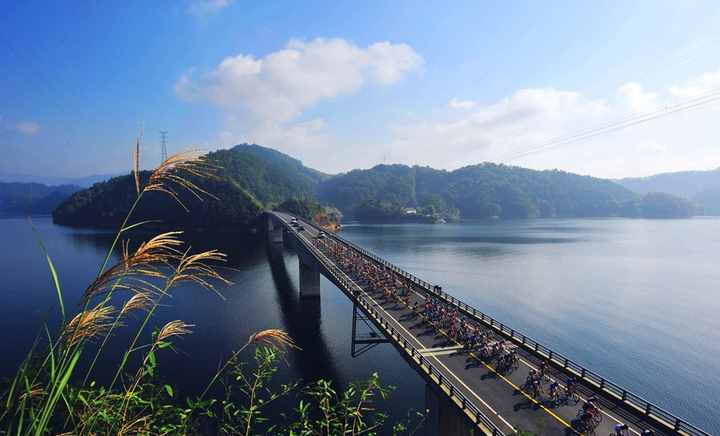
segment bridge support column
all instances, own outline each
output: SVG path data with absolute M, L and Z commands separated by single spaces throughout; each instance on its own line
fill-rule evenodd
M 283 243 L 283 228 L 281 224 L 275 221 L 272 217 L 268 216 L 267 222 L 268 226 L 267 228 L 268 238 L 270 242 L 275 243 Z
M 471 424 L 467 418 L 446 395 L 436 392 L 437 387 L 426 384 L 425 393 L 425 405 L 426 413 L 424 425 L 424 436 L 448 436 L 453 435 L 464 436 L 477 435 L 481 433 Z
M 320 298 L 320 274 L 318 266 L 313 261 L 311 266 L 309 263 L 303 262 L 301 256 L 299 263 L 299 268 L 300 298 Z

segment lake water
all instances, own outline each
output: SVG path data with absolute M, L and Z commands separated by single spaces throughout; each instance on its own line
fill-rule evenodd
M 503 322 L 712 433 L 720 433 L 720 264 L 720 220 L 699 218 L 690 220 L 636 220 L 616 219 L 540 220 L 431 225 L 346 225 L 342 235 L 428 281 L 434 283 Z M 244 343 L 253 331 L 274 327 L 286 329 L 303 349 L 291 353 L 279 376 L 312 380 L 323 376 L 341 384 L 379 372 L 383 381 L 398 387 L 387 407 L 400 419 L 411 409 L 420 410 L 424 407 L 424 383 L 390 345 L 380 345 L 355 358 L 351 356 L 352 304 L 329 282 L 323 278 L 321 304 L 300 302 L 297 293 L 297 259 L 292 251 L 229 235 L 192 235 L 193 248 L 218 248 L 230 254 L 228 276 L 235 284 L 223 290 L 225 301 L 200 290 L 181 287 L 158 316 L 157 324 L 178 318 L 195 325 L 194 333 L 178 342 L 180 353 L 160 355 L 161 374 L 187 394 L 201 389 L 223 356 Z M 42 321 L 54 313 L 55 296 L 45 262 L 27 219 L 0 219 L 0 275 L 3 281 L 3 304 L 0 308 L 0 326 L 4 339 L 0 344 L 0 377 L 10 376 L 37 334 Z M 94 275 L 112 238 L 106 233 L 55 227 L 48 218 L 35 218 L 34 223 L 58 269 L 68 305 L 74 304 Z M 129 339 L 122 332 L 112 340 L 109 362 Z M 96 377 L 105 378 L 113 369 L 105 364 Z

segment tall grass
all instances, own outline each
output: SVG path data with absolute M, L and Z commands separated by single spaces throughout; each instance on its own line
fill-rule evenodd
M 203 200 L 216 198 L 198 185 L 198 180 L 215 177 L 216 168 L 197 151 L 171 155 L 153 171 L 144 186 L 139 175 L 140 152 L 139 138 L 134 149 L 133 179 L 136 195 L 98 269 L 97 275 L 84 291 L 76 313 L 71 316 L 53 261 L 41 241 L 40 247 L 47 260 L 62 322 L 54 331 L 45 325 L 43 337 L 37 339 L 1 397 L 0 435 L 91 434 L 193 434 L 205 432 L 250 435 L 261 422 L 269 432 L 292 434 L 360 434 L 377 432 L 385 416 L 367 405 L 374 396 L 387 394 L 374 376 L 365 384 L 351 385 L 346 392 L 336 393 L 328 381 L 307 386 L 291 420 L 284 424 L 269 424 L 263 414 L 267 405 L 297 389 L 300 383 L 283 384 L 277 391 L 267 386 L 284 351 L 296 345 L 284 331 L 273 329 L 257 332 L 221 365 L 200 396 L 178 401 L 171 385 L 156 385 L 157 354 L 173 347 L 173 341 L 192 332 L 192 326 L 180 320 L 171 321 L 152 333 L 147 330 L 159 307 L 178 284 L 186 282 L 222 297 L 216 286 L 231 284 L 215 268 L 226 261 L 226 255 L 216 250 L 192 252 L 182 240 L 182 231 L 173 231 L 156 234 L 132 249 L 126 235 L 150 221 L 133 222 L 133 214 L 148 192 L 159 192 L 170 196 L 187 210 L 182 198 L 187 195 Z M 93 380 L 93 372 L 105 353 L 109 340 L 120 329 L 130 329 L 128 317 L 141 315 L 116 366 L 113 381 L 101 387 Z M 255 368 L 250 374 L 238 356 L 250 346 L 255 347 Z M 225 390 L 225 398 L 206 398 L 220 380 Z M 129 367 L 131 360 L 139 363 L 132 372 Z M 79 366 L 82 360 L 90 363 L 84 367 Z M 119 260 L 111 264 L 114 254 Z
M 77 407 L 73 402 L 83 398 L 72 398 L 69 383 L 78 377 L 78 363 L 92 341 L 100 343 L 81 384 L 86 384 L 111 335 L 132 312 L 145 311 L 144 316 L 118 366 L 115 378 L 107 390 L 107 395 L 119 395 L 113 389 L 114 382 L 124 373 L 130 355 L 141 354 L 142 365 L 120 396 L 124 398 L 123 418 L 116 423 L 115 431 L 134 427 L 139 418 L 127 414 L 129 403 L 148 371 L 148 363 L 155 361 L 158 350 L 169 346 L 173 337 L 189 333 L 190 326 L 180 321 L 169 322 L 149 344 L 140 344 L 145 329 L 164 298 L 181 282 L 191 282 L 214 292 L 216 283 L 229 284 L 215 269 L 214 265 L 225 260 L 224 254 L 214 250 L 192 254 L 180 238 L 183 232 L 176 231 L 159 234 L 145 241 L 132 251 L 123 236 L 147 222 L 131 223 L 135 210 L 147 192 L 157 191 L 169 195 L 182 205 L 181 192 L 185 191 L 200 199 L 212 196 L 197 185 L 191 178 L 213 177 L 213 168 L 200 153 L 192 152 L 179 153 L 171 156 L 152 172 L 147 185 L 141 186 L 139 174 L 140 161 L 138 140 L 135 151 L 133 177 L 137 195 L 115 236 L 100 266 L 96 277 L 84 292 L 79 312 L 67 320 L 65 297 L 52 259 L 41 243 L 49 267 L 62 317 L 61 326 L 52 334 L 47 326 L 42 348 L 32 347 L 3 397 L 4 409 L 0 418 L 10 434 L 29 434 L 40 435 L 75 424 L 58 419 L 57 407 L 64 408 L 62 415 L 72 418 Z M 120 294 L 124 303 L 120 311 L 111 305 L 113 295 Z M 108 265 L 121 240 L 119 260 L 114 264 Z

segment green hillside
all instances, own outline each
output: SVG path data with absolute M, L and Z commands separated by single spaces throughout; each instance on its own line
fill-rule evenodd
M 616 181 L 636 193 L 643 194 L 651 192 L 662 192 L 684 197 L 697 205 L 700 213 L 708 215 L 720 215 L 720 168 L 706 171 L 686 171 L 656 174 L 652 176 L 637 178 L 626 178 Z
M 542 217 L 655 216 L 661 208 L 663 216 L 690 216 L 692 208 L 688 202 L 673 196 L 653 197 L 646 201 L 638 195 L 612 181 L 574 174 L 556 170 L 540 171 L 511 166 L 484 163 L 450 171 L 438 170 L 427 167 L 410 167 L 403 165 L 380 165 L 368 170 L 356 170 L 324 180 L 318 187 L 318 200 L 336 205 L 345 214 L 363 220 L 391 220 L 411 208 L 417 210 L 418 217 L 434 215 L 443 218 L 483 218 L 496 217 L 504 219 Z M 667 205 L 664 210 L 657 202 Z
M 135 214 L 136 220 L 163 218 L 163 226 L 187 228 L 238 229 L 247 228 L 263 210 L 289 198 L 312 197 L 317 183 L 327 176 L 320 172 L 304 167 L 301 162 L 274 150 L 255 145 L 242 144 L 230 149 L 209 153 L 208 160 L 219 168 L 217 180 L 194 180 L 203 188 L 220 199 L 207 198 L 202 201 L 184 193 L 182 200 L 190 210 L 190 214 L 166 195 L 150 191 Z M 76 193 L 58 207 L 53 213 L 54 222 L 63 225 L 106 228 L 119 226 L 135 197 L 135 186 L 132 177 L 128 175 L 114 178 L 106 182 L 98 183 L 88 189 Z M 149 176 L 149 172 L 142 172 L 143 180 Z

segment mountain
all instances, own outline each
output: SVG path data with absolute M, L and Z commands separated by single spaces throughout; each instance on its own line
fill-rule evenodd
M 121 174 L 100 174 L 81 177 L 58 177 L 38 175 L 32 175 L 12 173 L 4 173 L 0 172 L 0 182 L 5 182 L 10 183 L 14 182 L 19 183 L 36 183 L 48 185 L 71 185 L 78 186 L 82 188 L 87 188 L 98 182 L 105 181 Z
M 8 183 L 0 182 L 0 215 L 9 215 L 49 214 L 61 203 L 65 200 L 73 193 L 81 189 L 79 186 L 70 185 L 52 186 L 36 183 Z
M 448 171 L 419 166 L 387 165 L 331 176 L 307 167 L 300 161 L 277 151 L 254 144 L 242 144 L 232 148 L 209 153 L 207 159 L 219 169 L 217 179 L 195 181 L 219 199 L 199 200 L 186 193 L 180 197 L 192 212 L 187 212 L 167 195 L 150 192 L 134 215 L 136 221 L 161 218 L 165 227 L 247 229 L 264 210 L 280 207 L 317 215 L 318 207 L 316 200 L 325 205 L 336 206 L 344 215 L 370 222 L 425 222 L 448 221 L 464 218 L 592 217 L 609 216 L 685 217 L 693 214 L 692 204 L 672 195 L 639 195 L 612 181 L 557 171 L 537 171 L 518 167 L 485 163 Z M 53 210 L 53 218 L 56 223 L 74 226 L 118 227 L 136 196 L 133 178 L 129 175 L 113 178 L 76 193 Z M 142 172 L 145 181 L 150 173 Z M 341 215 L 332 211 L 333 218 Z
M 190 210 L 190 214 L 167 195 L 150 191 L 135 213 L 135 221 L 161 219 L 164 227 L 182 228 L 245 229 L 252 224 L 264 209 L 270 208 L 289 198 L 313 197 L 317 183 L 328 176 L 304 166 L 300 161 L 271 149 L 252 144 L 242 144 L 227 150 L 220 150 L 208 154 L 208 161 L 218 168 L 217 179 L 194 180 L 203 188 L 219 199 L 206 198 L 201 201 L 186 193 L 182 193 L 181 200 Z M 135 187 L 133 179 L 129 174 L 96 184 L 90 188 L 76 193 L 58 207 L 53 213 L 54 221 L 59 224 L 74 226 L 103 227 L 109 228 L 119 226 L 135 198 Z M 149 177 L 150 172 L 141 172 L 144 181 Z
M 326 179 L 319 184 L 317 194 L 320 201 L 335 205 L 345 214 L 361 220 L 400 221 L 400 214 L 416 215 L 422 218 L 434 215 L 444 219 L 448 217 L 477 218 L 584 217 L 615 216 L 692 216 L 692 205 L 674 196 L 651 197 L 648 201 L 613 181 L 578 175 L 557 170 L 539 171 L 519 167 L 485 163 L 450 171 L 438 170 L 427 167 L 396 165 L 380 165 L 367 170 L 356 170 Z M 657 204 L 668 205 L 665 210 Z
M 227 150 L 220 150 L 209 154 L 210 160 L 224 169 L 224 173 L 239 185 L 253 194 L 257 200 L 264 204 L 278 203 L 287 199 L 305 196 L 310 197 L 314 196 L 317 184 L 330 176 L 316 170 L 306 167 L 298 160 L 275 150 L 254 144 L 241 144 Z
M 618 183 L 635 192 L 642 194 L 653 192 L 663 192 L 683 197 L 697 204 L 703 213 L 709 215 L 720 215 L 720 168 L 712 170 L 704 171 L 690 171 L 663 173 L 647 177 L 637 178 L 626 178 L 617 180 Z

